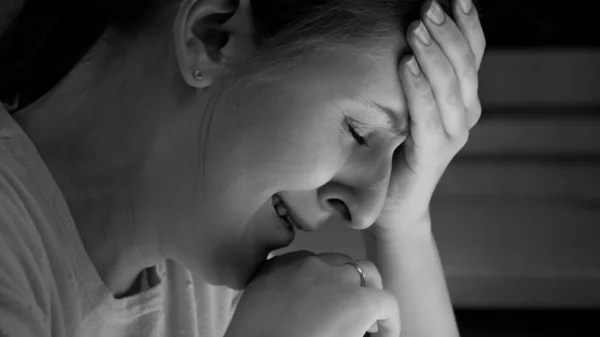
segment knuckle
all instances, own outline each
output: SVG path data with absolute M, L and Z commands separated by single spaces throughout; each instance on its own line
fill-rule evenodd
M 442 134 L 444 129 L 443 125 L 439 118 L 434 117 L 434 114 L 432 113 L 429 118 L 424 119 L 424 129 L 431 130 L 434 136 L 435 135 L 436 136 Z
M 360 260 L 356 260 L 357 264 L 362 267 L 365 271 L 366 274 L 367 270 L 371 275 L 368 276 L 378 276 L 379 274 L 378 270 L 374 263 L 368 260 L 364 259 L 358 259 Z
M 482 105 L 480 100 L 476 98 L 473 109 L 475 110 L 477 115 L 480 116 L 481 116 L 482 112 Z
M 361 265 L 363 265 L 370 269 L 377 270 L 376 265 L 372 262 L 370 260 L 364 259 L 358 259 L 355 261 Z
M 482 108 L 481 104 L 479 100 L 478 100 L 472 105 L 474 106 L 470 109 L 471 115 L 471 123 L 470 127 L 472 127 L 476 124 L 477 124 L 481 117 L 482 113 Z
M 339 253 L 321 253 L 316 256 L 323 262 L 331 266 L 338 266 L 342 265 L 347 262 L 352 260 L 353 259 L 349 256 L 345 254 Z
M 487 41 L 485 36 L 482 31 L 481 36 L 481 42 L 482 50 L 485 50 L 487 46 Z
M 427 85 L 423 85 L 418 88 L 418 96 L 420 101 L 428 102 L 429 104 L 428 105 L 433 103 L 434 95 L 431 86 Z
M 353 297 L 352 299 L 355 304 L 359 307 L 364 308 L 369 311 L 373 309 L 369 309 L 376 307 L 375 302 L 372 296 L 370 296 L 370 293 L 365 291 L 361 291 L 364 289 L 358 287 L 357 291 L 353 292 Z
M 398 308 L 399 302 L 397 297 L 391 290 L 387 289 L 383 289 L 381 290 L 384 296 L 385 297 L 389 299 L 396 307 L 397 310 Z
M 366 312 L 372 313 L 381 311 L 382 306 L 382 301 L 388 302 L 394 305 L 395 308 L 394 311 L 398 312 L 399 308 L 397 297 L 389 290 L 385 289 L 379 289 L 374 292 L 367 292 L 359 291 L 356 295 L 354 300 L 358 306 L 359 304 L 362 309 L 363 307 Z M 373 295 L 378 294 L 375 296 Z
M 281 263 L 298 263 L 302 262 L 305 258 L 312 256 L 316 255 L 315 254 L 309 251 L 305 250 L 299 250 L 297 251 L 291 252 L 277 257 L 276 259 Z
M 375 264 L 368 260 L 357 260 L 357 262 L 364 272 L 367 280 L 370 286 L 370 287 L 381 288 L 381 276 Z
M 477 92 L 477 91 L 479 87 L 479 81 L 477 64 L 476 63 L 474 68 L 469 68 L 471 73 L 469 74 L 471 75 L 467 75 L 473 86 L 474 91 Z
M 434 68 L 443 69 L 449 69 L 449 63 L 445 55 L 441 55 L 437 53 L 434 53 L 431 57 L 431 61 L 430 61 Z
M 298 262 L 299 264 L 299 270 L 305 272 L 309 271 L 313 271 L 322 267 L 323 263 L 321 259 L 317 256 L 315 255 L 311 255 L 303 258 Z
M 456 106 L 461 104 L 462 98 L 461 92 L 456 81 L 452 81 L 454 82 L 450 84 L 450 88 L 447 93 L 445 98 L 447 103 L 453 106 Z
M 477 34 L 478 38 L 475 38 L 475 40 L 477 48 L 477 55 L 481 58 L 482 58 L 484 54 L 487 47 L 487 41 L 481 29 L 479 29 L 479 34 Z
M 468 72 L 469 78 L 476 77 L 478 76 L 474 76 L 472 75 L 476 75 L 477 64 L 476 57 L 473 51 L 469 48 L 466 49 L 468 49 L 463 58 L 465 58 L 464 59 L 466 63 L 466 68 Z
M 447 39 L 452 43 L 457 43 L 461 41 L 463 37 L 462 32 L 456 27 L 452 28 L 454 29 L 448 29 L 447 32 Z
M 464 147 L 468 141 L 469 137 L 469 132 L 462 132 L 455 136 L 454 138 L 454 142 L 457 146 L 460 149 Z

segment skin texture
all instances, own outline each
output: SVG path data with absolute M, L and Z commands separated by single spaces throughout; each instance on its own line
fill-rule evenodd
M 269 251 L 292 239 L 279 225 L 268 204 L 272 193 L 280 193 L 302 226 L 315 230 L 338 212 L 348 219 L 348 225 L 365 231 L 369 259 L 375 264 L 362 263 L 369 275 L 378 275 L 366 288 L 357 287 L 357 274 L 349 266 L 326 268 L 308 255 L 299 260 L 311 267 L 294 269 L 282 262 L 278 272 L 267 273 L 289 296 L 324 300 L 318 292 L 303 296 L 319 286 L 291 289 L 287 283 L 319 274 L 327 283 L 345 284 L 348 294 L 340 299 L 364 299 L 375 315 L 358 329 L 361 334 L 372 320 L 380 320 L 380 336 L 398 336 L 398 317 L 403 317 L 403 336 L 454 336 L 458 333 L 431 229 L 429 202 L 443 171 L 468 139 L 469 130 L 482 114 L 477 94 L 477 74 L 486 44 L 476 10 L 461 14 L 458 1 L 453 4 L 453 15 L 438 25 L 425 15 L 432 1 L 425 2 L 422 22 L 434 41 L 424 46 L 414 34 L 419 21 L 390 42 L 387 54 L 364 55 L 349 48 L 306 57 L 303 64 L 286 74 L 284 81 L 263 83 L 245 92 L 226 86 L 227 63 L 209 56 L 201 33 L 208 32 L 202 22 L 207 13 L 231 11 L 219 0 L 199 2 L 184 0 L 181 7 L 173 5 L 156 24 L 154 32 L 173 26 L 169 34 L 147 35 L 118 46 L 116 54 L 79 65 L 54 91 L 16 116 L 39 149 L 67 199 L 88 253 L 108 286 L 116 292 L 124 291 L 141 269 L 168 257 L 183 263 L 211 283 L 243 288 L 262 264 Z M 247 2 L 243 2 L 223 28 L 231 35 L 221 52 L 232 60 L 242 60 L 253 51 Z M 257 322 L 244 323 L 248 313 L 260 314 L 257 303 L 276 313 L 283 313 L 291 300 L 276 305 L 268 299 L 274 287 L 251 284 L 240 301 L 247 304 L 248 312 L 237 311 L 240 332 Z M 411 123 L 409 136 L 392 135 L 385 117 L 347 103 L 362 97 L 397 110 L 400 124 Z M 344 114 L 350 117 L 369 146 L 360 146 L 344 127 Z M 409 47 L 414 54 L 419 75 L 411 75 L 408 57 L 398 63 L 398 55 Z M 301 313 L 321 318 L 310 304 Z M 93 54 L 106 56 L 106 46 L 98 45 Z M 199 79 L 191 76 L 197 69 L 204 75 Z M 363 306 L 351 305 L 338 308 L 348 310 Z M 335 309 L 336 301 L 324 301 Z M 383 287 L 389 292 L 373 292 Z
M 405 105 L 397 72 L 398 52 L 405 44 L 400 40 L 390 48 L 390 53 L 370 56 L 347 49 L 314 55 L 285 75 L 285 80 L 260 84 L 243 93 L 242 88 L 224 88 L 227 66 L 206 56 L 206 46 L 200 37 L 206 13 L 229 10 L 217 1 L 199 3 L 184 1 L 181 7 L 173 5 L 165 13 L 163 25 L 171 22 L 173 34 L 143 35 L 105 57 L 96 57 L 77 66 L 59 86 L 33 105 L 15 115 L 35 143 L 66 197 L 86 249 L 108 287 L 116 292 L 125 291 L 139 271 L 166 258 L 174 258 L 213 284 L 222 284 L 239 289 L 245 286 L 272 250 L 289 243 L 290 237 L 273 214 L 269 199 L 275 193 L 280 193 L 300 224 L 314 230 L 339 213 L 327 200 L 336 199 L 345 204 L 352 218 L 348 225 L 364 229 L 375 221 L 384 204 L 393 151 L 405 138 L 389 133 L 389 125 L 383 115 L 368 111 L 350 101 L 361 96 L 400 111 Z M 252 50 L 247 8 L 243 2 L 223 28 L 231 32 L 230 42 L 221 50 L 231 59 L 244 59 Z M 367 139 L 369 148 L 358 145 L 344 124 L 345 116 L 353 118 L 357 131 Z M 102 56 L 107 49 L 101 43 L 90 54 Z M 190 75 L 198 68 L 204 76 L 200 81 Z
M 406 34 L 408 42 L 415 56 L 401 59 L 399 72 L 407 100 L 411 121 L 411 135 L 406 141 L 402 150 L 396 153 L 386 203 L 375 225 L 364 232 L 368 259 L 374 262 L 381 275 L 384 288 L 390 290 L 399 301 L 402 324 L 402 336 L 459 336 L 441 262 L 433 234 L 429 206 L 433 192 L 441 176 L 451 160 L 467 141 L 470 129 L 477 123 L 481 114 L 481 106 L 477 95 L 478 85 L 477 71 L 480 67 L 486 43 L 477 11 L 468 1 L 457 1 L 452 4 L 452 12 L 441 15 L 441 23 L 436 23 L 429 14 L 435 6 L 435 1 L 427 1 L 423 4 L 422 19 L 411 24 Z M 431 44 L 420 43 L 416 31 L 421 24 L 426 28 L 425 32 L 431 36 Z M 417 62 L 418 76 L 413 75 L 410 69 L 411 60 Z M 461 5 L 467 5 L 465 11 Z

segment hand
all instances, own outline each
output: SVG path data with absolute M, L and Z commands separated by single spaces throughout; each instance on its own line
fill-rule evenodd
M 437 24 L 425 14 L 422 20 L 411 23 L 405 37 L 414 54 L 403 58 L 399 66 L 400 78 L 406 97 L 410 118 L 410 134 L 403 145 L 394 154 L 391 176 L 386 203 L 373 229 L 377 232 L 383 230 L 385 234 L 403 224 L 418 223 L 429 216 L 429 204 L 435 188 L 448 164 L 467 141 L 470 128 L 476 124 L 481 114 L 481 107 L 478 95 L 478 73 L 485 47 L 485 39 L 476 8 L 472 6 L 468 14 L 463 13 L 459 1 L 454 1 L 452 8 L 454 21 L 439 7 L 443 23 Z M 434 1 L 427 1 L 424 5 L 424 14 L 430 9 L 430 4 L 437 5 Z M 430 36 L 428 45 L 420 41 L 418 35 Z
M 243 292 L 227 331 L 224 337 L 278 337 L 282 336 L 299 337 L 362 337 L 375 323 L 379 322 L 379 336 L 388 337 L 397 337 L 400 333 L 400 314 L 396 297 L 391 293 L 382 289 L 381 277 L 373 264 L 365 260 L 356 261 L 363 270 L 366 277 L 366 286 L 361 288 L 359 274 L 353 266 L 343 264 L 352 259 L 344 255 L 328 253 L 316 255 L 306 251 L 297 251 L 274 257 L 266 262 Z

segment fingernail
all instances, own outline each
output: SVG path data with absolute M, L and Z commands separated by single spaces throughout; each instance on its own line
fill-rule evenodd
M 420 71 L 419 67 L 415 59 L 414 55 L 412 55 L 406 64 L 409 69 L 409 70 L 415 77 L 420 75 Z
M 470 0 L 460 0 L 459 3 L 460 3 L 460 7 L 464 14 L 468 14 L 471 11 L 472 7 L 472 1 Z
M 445 18 L 445 15 L 443 11 L 439 5 L 435 0 L 432 0 L 429 8 L 427 12 L 428 13 L 426 13 L 430 20 L 434 22 L 435 24 L 440 25 L 444 22 Z
M 415 29 L 415 33 L 421 42 L 426 45 L 430 45 L 431 43 L 431 38 L 427 30 L 422 21 L 418 24 L 420 25 Z

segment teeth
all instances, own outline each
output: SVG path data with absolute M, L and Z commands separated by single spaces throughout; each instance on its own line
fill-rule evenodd
M 294 222 L 288 214 L 287 210 L 282 200 L 279 196 L 275 195 L 273 195 L 272 200 L 273 207 L 275 210 L 277 214 L 287 226 L 292 227 L 296 227 Z
M 287 215 L 287 211 L 285 207 L 282 203 L 279 203 L 275 205 L 275 209 L 278 215 L 282 217 L 288 216 Z
M 287 222 L 293 227 L 297 229 L 298 227 L 291 217 L 290 216 L 286 216 L 284 217 Z
M 283 205 L 283 200 L 277 195 L 273 195 L 272 199 L 272 203 L 274 208 L 279 216 L 284 217 L 287 215 L 287 211 L 284 204 Z

